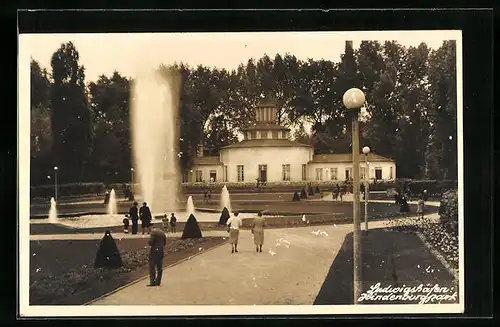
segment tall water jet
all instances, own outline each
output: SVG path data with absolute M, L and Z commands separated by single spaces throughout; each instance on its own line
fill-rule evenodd
M 188 218 L 192 213 L 194 216 L 195 210 L 195 209 L 193 201 L 192 196 L 189 196 L 187 202 L 186 211 Z
M 225 206 L 231 214 L 232 211 L 229 192 L 226 186 L 224 185 L 222 189 L 220 201 L 220 208 L 222 211 Z
M 115 215 L 118 213 L 117 206 L 116 194 L 114 189 L 112 189 L 110 193 L 108 205 L 107 210 L 107 214 L 110 215 Z
M 57 221 L 57 215 L 56 202 L 53 196 L 50 201 L 49 219 L 49 223 L 56 223 Z
M 142 73 L 133 80 L 131 96 L 131 122 L 133 157 L 135 163 L 139 197 L 148 204 L 152 212 L 166 212 L 175 210 L 180 182 L 178 163 L 180 154 L 178 148 L 179 123 L 178 114 L 179 90 L 180 83 L 178 73 L 162 66 L 159 70 Z

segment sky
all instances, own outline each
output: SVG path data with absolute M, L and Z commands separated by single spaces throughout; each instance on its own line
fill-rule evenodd
M 257 59 L 267 53 L 272 59 L 278 53 L 282 55 L 288 53 L 294 55 L 299 59 L 325 59 L 338 62 L 344 50 L 346 40 L 352 40 L 354 48 L 357 48 L 362 40 L 394 40 L 405 46 L 417 46 L 424 41 L 431 49 L 437 49 L 444 40 L 461 38 L 460 32 L 454 31 L 396 31 L 386 32 L 372 31 L 370 32 L 259 32 L 207 33 L 138 33 L 102 34 L 24 34 L 20 35 L 19 47 L 50 72 L 50 60 L 53 53 L 65 42 L 72 41 L 80 55 L 80 63 L 86 68 L 86 82 L 96 81 L 101 74 L 110 76 L 115 70 L 128 77 L 135 77 L 141 70 L 157 68 L 161 63 L 166 65 L 181 61 L 191 66 L 203 65 L 210 67 L 224 68 L 229 70 L 236 69 L 240 63 L 246 63 L 250 57 Z

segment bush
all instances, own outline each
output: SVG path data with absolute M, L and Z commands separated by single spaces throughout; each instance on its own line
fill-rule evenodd
M 91 194 L 100 194 L 104 193 L 105 189 L 104 183 L 93 182 L 95 183 L 76 183 L 62 184 L 58 185 L 58 196 L 84 195 Z M 54 196 L 54 185 L 43 185 L 39 186 L 32 186 L 30 189 L 30 196 L 33 198 L 49 198 Z
M 301 189 L 301 191 L 300 198 L 303 199 L 307 199 L 307 193 L 304 187 Z
M 321 193 L 320 190 L 319 186 L 316 186 L 315 189 L 315 193 L 319 193 L 317 194 Z
M 449 190 L 444 192 L 441 198 L 439 210 L 440 220 L 443 225 L 448 229 L 455 231 L 457 230 L 458 220 L 458 195 L 457 190 Z
M 300 197 L 298 192 L 296 191 L 295 191 L 293 196 L 293 200 L 291 201 L 300 201 Z
M 458 186 L 457 180 L 409 180 L 409 186 L 411 195 L 417 196 L 421 196 L 424 190 L 427 190 L 429 196 L 435 195 L 440 196 L 449 190 L 456 190 Z

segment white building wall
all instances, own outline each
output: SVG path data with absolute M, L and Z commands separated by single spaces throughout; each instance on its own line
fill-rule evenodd
M 308 180 L 312 181 L 316 181 L 316 169 L 323 169 L 322 173 L 323 181 L 336 181 L 331 179 L 330 168 L 337 168 L 337 181 L 344 181 L 346 178 L 346 168 L 351 170 L 350 174 L 352 174 L 352 164 L 348 163 L 310 163 L 308 166 Z M 394 162 L 386 161 L 388 162 L 375 162 L 369 163 L 369 177 L 372 182 L 376 174 L 374 169 L 379 168 L 382 170 L 382 180 L 394 180 L 396 177 L 396 167 Z M 365 167 L 365 163 L 363 160 L 360 164 L 360 169 L 363 169 Z M 391 175 L 391 166 L 392 168 L 392 178 Z M 361 170 L 360 173 L 361 176 Z
M 222 182 L 223 180 L 223 169 L 221 165 L 193 165 L 191 169 L 188 178 L 189 176 L 189 182 L 194 183 L 196 182 L 196 171 L 201 169 L 202 173 L 203 181 L 206 182 L 210 182 L 210 173 L 211 169 L 216 171 L 216 176 L 217 182 Z
M 298 181 L 302 180 L 302 164 L 307 164 L 312 158 L 314 149 L 306 147 L 257 147 L 255 148 L 230 148 L 221 150 L 221 159 L 223 165 L 227 165 L 228 178 L 228 182 L 237 182 L 237 165 L 244 165 L 244 182 L 255 182 L 259 175 L 258 169 L 259 165 L 267 165 L 267 182 L 278 182 L 282 181 L 282 164 L 290 164 L 290 181 Z

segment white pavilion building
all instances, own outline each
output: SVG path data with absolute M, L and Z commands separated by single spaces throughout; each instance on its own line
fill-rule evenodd
M 247 183 L 256 183 L 257 179 L 263 182 L 283 182 L 304 181 L 327 182 L 343 181 L 352 177 L 352 153 L 314 155 L 314 147 L 290 140 L 290 130 L 277 124 L 277 108 L 272 102 L 265 101 L 255 108 L 256 124 L 241 130 L 244 136 L 243 141 L 223 147 L 218 156 L 203 156 L 203 148 L 198 153 L 198 157 L 194 158 L 193 164 L 187 177 L 187 182 L 191 183 L 214 182 Z M 396 176 L 396 165 L 393 160 L 370 152 L 368 156 L 369 175 L 370 181 L 394 180 Z M 360 154 L 360 178 L 364 180 L 365 164 L 364 154 Z

